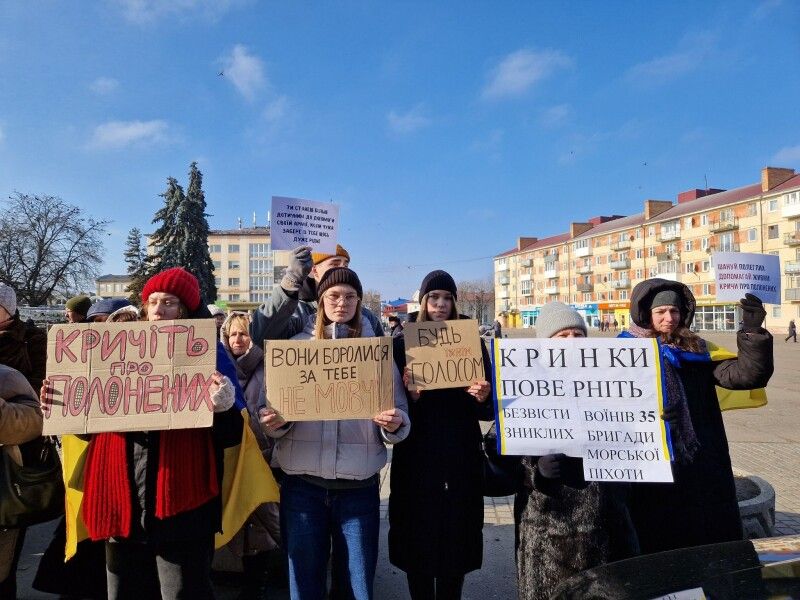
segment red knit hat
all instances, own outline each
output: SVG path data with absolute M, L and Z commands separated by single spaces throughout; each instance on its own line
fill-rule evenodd
M 174 267 L 156 274 L 147 281 L 142 291 L 142 300 L 146 303 L 150 295 L 155 292 L 168 293 L 177 296 L 190 312 L 196 310 L 200 303 L 200 296 L 199 283 L 196 277 L 181 267 Z

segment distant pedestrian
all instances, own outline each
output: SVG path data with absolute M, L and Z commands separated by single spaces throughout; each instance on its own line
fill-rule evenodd
M 788 342 L 789 339 L 793 339 L 794 343 L 797 343 L 797 331 L 795 321 L 793 318 L 789 323 L 788 330 L 788 334 L 786 338 L 785 337 L 785 342 Z
M 656 278 L 643 281 L 634 288 L 631 296 L 629 329 L 621 337 L 654 338 L 658 340 L 666 397 L 662 417 L 668 424 L 672 447 L 674 483 L 637 483 L 632 486 L 630 508 L 642 552 L 649 553 L 742 539 L 742 530 L 727 440 L 715 386 L 738 390 L 765 387 L 773 372 L 772 336 L 762 325 L 766 313 L 760 300 L 748 293 L 740 302 L 743 314 L 743 329 L 737 333 L 738 358 L 712 359 L 711 351 L 719 353 L 718 349 L 689 330 L 697 304 L 689 288 L 681 283 Z
M 226 312 L 220 307 L 213 303 L 206 305 L 212 317 L 214 318 L 217 332 L 217 338 L 220 339 L 220 331 L 223 324 L 226 319 Z
M 495 338 L 501 338 L 502 336 L 502 327 L 500 322 L 499 319 L 496 319 L 493 324 Z
M 66 303 L 65 313 L 65 317 L 68 323 L 82 323 L 87 321 L 87 314 L 92 305 L 90 298 L 85 295 L 79 295 L 69 299 Z
M 390 327 L 390 335 L 393 337 L 397 337 L 402 335 L 403 329 L 403 324 L 399 317 L 395 316 L 389 316 L 388 320 Z
M 619 324 L 616 318 L 613 321 L 613 329 L 615 333 L 616 331 L 617 333 Z

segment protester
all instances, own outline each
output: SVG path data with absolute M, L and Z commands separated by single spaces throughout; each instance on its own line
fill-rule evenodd
M 633 485 L 630 508 L 643 553 L 742 539 L 742 530 L 726 435 L 714 385 L 735 390 L 764 387 L 773 373 L 772 336 L 762 325 L 766 313 L 760 300 L 749 293 L 740 301 L 743 317 L 743 327 L 737 334 L 738 359 L 702 339 L 689 330 L 695 311 L 695 299 L 686 284 L 660 279 L 651 279 L 639 283 L 632 292 L 629 329 L 621 336 L 658 339 L 666 394 L 663 418 L 668 423 L 672 445 L 674 483 L 638 483 Z
M 107 322 L 129 322 L 138 321 L 140 317 L 140 309 L 135 306 L 129 304 L 114 311 L 108 316 Z
M 86 322 L 87 318 L 86 316 L 92 304 L 90 298 L 85 295 L 79 295 L 69 299 L 66 303 L 65 313 L 65 317 L 68 323 L 81 323 Z
M 293 599 L 326 598 L 327 565 L 332 551 L 332 598 L 371 599 L 378 554 L 379 519 L 379 472 L 388 459 L 385 445 L 400 442 L 407 437 L 410 427 L 405 396 L 399 372 L 393 368 L 394 408 L 380 412 L 371 420 L 354 420 L 287 422 L 272 408 L 261 409 L 261 422 L 267 434 L 277 439 L 272 462 L 285 473 L 281 482 L 281 518 L 283 541 L 289 557 L 290 593 Z M 298 340 L 373 337 L 379 334 L 361 310 L 362 287 L 356 273 L 347 268 L 339 267 L 327 270 L 317 286 L 317 300 L 323 308 L 307 320 L 305 330 L 293 337 Z
M 220 331 L 223 324 L 226 318 L 226 314 L 224 310 L 220 307 L 213 303 L 207 305 L 209 312 L 215 321 L 217 332 L 217 336 L 220 340 Z
M 274 288 L 269 304 L 264 304 L 252 315 L 251 336 L 255 344 L 263 347 L 264 340 L 289 339 L 303 331 L 309 318 L 313 318 L 318 309 L 318 301 L 317 286 L 324 274 L 331 268 L 348 267 L 350 260 L 350 255 L 341 245 L 337 245 L 335 254 L 313 253 L 309 247 L 302 246 L 293 250 L 289 265 L 278 286 Z M 378 318 L 362 305 L 362 314 L 369 322 L 375 336 L 384 336 L 383 328 Z
M 106 322 L 111 314 L 120 309 L 131 305 L 130 300 L 119 298 L 114 299 L 103 299 L 96 302 L 91 306 L 87 312 L 86 317 L 86 322 Z
M 518 596 L 520 600 L 543 600 L 550 597 L 560 582 L 582 571 L 605 563 L 632 557 L 638 553 L 638 544 L 627 506 L 628 483 L 588 482 L 583 478 L 583 460 L 556 453 L 543 456 L 530 456 L 522 458 L 519 489 L 515 497 L 515 522 L 517 529 L 517 574 Z M 541 309 L 536 325 L 536 338 L 583 338 L 588 336 L 587 324 L 575 309 L 560 302 L 549 302 Z
M 15 369 L 5 365 L 0 365 L 0 446 L 0 452 L 9 453 L 10 459 L 15 460 L 24 465 L 29 458 L 28 454 L 19 445 L 36 439 L 41 436 L 43 419 L 36 393 L 25 376 Z M 0 598 L 7 599 L 16 598 L 16 571 L 26 532 L 26 528 L 0 529 Z M 8 303 L 8 298 L 1 295 L 6 291 L 0 289 L 0 301 Z
M 241 559 L 244 576 L 244 585 L 240 598 L 250 600 L 258 600 L 267 597 L 268 569 L 272 565 L 280 568 L 281 563 L 279 507 L 277 503 L 265 503 L 256 510 L 241 530 L 227 545 L 227 549 Z M 243 390 L 250 419 L 250 426 L 256 437 L 265 460 L 264 468 L 267 469 L 275 442 L 263 432 L 259 422 L 258 409 L 265 405 L 264 356 L 261 348 L 253 344 L 249 334 L 250 319 L 246 313 L 231 313 L 221 325 L 221 342 L 235 363 L 239 385 Z M 280 579 L 282 573 L 276 573 L 272 580 Z
M 793 343 L 797 343 L 797 331 L 795 321 L 794 319 L 791 319 L 789 323 L 788 330 L 788 334 L 785 340 L 785 344 L 789 339 L 793 339 Z
M 484 376 L 468 387 L 409 392 L 411 400 L 409 407 L 412 428 L 408 439 L 393 450 L 391 477 L 389 549 L 391 563 L 406 572 L 410 596 L 414 599 L 456 599 L 461 597 L 465 574 L 482 567 L 483 533 L 483 460 L 479 420 L 491 421 L 494 417 L 490 387 L 491 371 L 489 356 L 482 344 Z M 437 322 L 458 319 L 456 283 L 446 271 L 437 270 L 426 275 L 420 287 L 420 312 L 410 316 L 410 320 Z M 406 369 L 404 340 L 402 336 L 394 339 L 394 358 L 404 375 L 404 383 L 408 386 L 409 378 Z
M 223 449 L 240 443 L 242 436 L 242 415 L 234 403 L 237 387 L 235 370 L 223 348 L 219 346 L 211 390 L 214 418 L 212 428 L 92 434 L 83 464 L 83 498 L 80 516 L 91 540 L 105 540 L 108 595 L 110 599 L 159 596 L 166 599 L 213 597 L 209 576 L 215 533 L 221 530 L 222 510 L 220 492 L 223 473 Z M 147 281 L 142 292 L 145 320 L 154 321 L 190 318 L 208 312 L 200 300 L 199 284 L 196 278 L 182 268 L 172 268 L 157 274 Z M 45 379 L 41 394 L 43 403 L 51 404 L 53 393 Z
M 403 324 L 399 317 L 393 315 L 388 318 L 390 329 L 390 335 L 393 337 L 397 337 L 402 336 L 403 332 Z
M 497 338 L 501 338 L 502 336 L 502 326 L 498 318 L 494 321 L 493 325 L 494 331 L 494 337 Z
M 5 284 L 0 283 L 0 365 L 5 365 L 15 369 L 24 375 L 30 385 L 36 389 L 40 388 L 46 372 L 47 348 L 47 337 L 46 332 L 30 323 L 21 321 L 17 308 L 17 297 L 13 288 Z

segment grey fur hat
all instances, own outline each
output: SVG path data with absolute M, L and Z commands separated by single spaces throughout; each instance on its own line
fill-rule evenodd
M 582 330 L 586 336 L 588 332 L 586 323 L 582 316 L 573 308 L 561 302 L 554 301 L 546 304 L 541 308 L 538 318 L 535 323 L 536 335 L 537 338 L 549 338 L 561 330 L 569 328 L 574 328 Z
M 11 317 L 13 317 L 17 311 L 17 298 L 15 290 L 11 287 L 3 283 L 0 283 L 0 305 L 8 312 Z

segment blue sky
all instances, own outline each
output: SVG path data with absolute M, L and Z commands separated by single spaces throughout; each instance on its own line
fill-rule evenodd
M 757 181 L 763 165 L 800 168 L 800 4 L 791 0 L 754 2 L 385 2 L 270 3 L 242 0 L 115 0 L 81 3 L 0 1 L 0 198 L 15 191 L 58 195 L 95 216 L 112 220 L 103 272 L 124 272 L 122 253 L 126 232 L 135 225 L 147 232 L 169 175 L 186 184 L 188 165 L 195 159 L 203 172 L 212 228 L 235 227 L 238 217 L 264 224 L 272 194 L 334 201 L 342 205 L 340 235 L 366 288 L 379 289 L 386 298 L 410 295 L 431 268 L 447 268 L 458 281 L 491 275 L 491 256 L 512 247 L 518 235 L 546 236 L 565 231 L 569 222 L 603 214 L 640 212 L 644 198 L 674 199 L 679 191 L 707 185 L 727 189 Z

